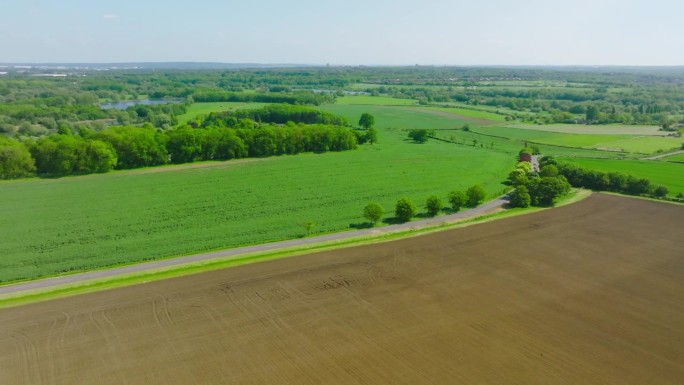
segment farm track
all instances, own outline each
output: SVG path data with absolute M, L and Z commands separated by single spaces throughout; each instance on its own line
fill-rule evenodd
M 680 150 L 676 151 L 659 154 L 654 156 L 650 156 L 641 158 L 641 160 L 657 160 L 666 157 L 680 154 L 684 154 L 684 150 Z
M 551 210 L 385 243 L 368 245 L 243 266 L 23 306 L 0 310 L 0 384 L 206 384 L 429 383 L 470 384 L 476 383 L 565 384 L 681 384 L 684 377 L 684 265 L 682 230 L 684 207 L 596 193 L 581 202 Z

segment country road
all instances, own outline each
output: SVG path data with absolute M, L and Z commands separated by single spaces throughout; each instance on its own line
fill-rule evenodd
M 7 285 L 0 287 L 0 295 L 15 294 L 31 290 L 43 289 L 65 285 L 80 283 L 91 280 L 114 277 L 120 275 L 148 271 L 156 269 L 183 265 L 184 264 L 228 257 L 235 257 L 249 253 L 271 251 L 293 247 L 310 245 L 322 242 L 345 240 L 361 236 L 385 234 L 405 230 L 422 228 L 437 224 L 454 222 L 466 218 L 479 216 L 499 210 L 508 200 L 506 195 L 474 208 L 461 211 L 457 213 L 377 228 L 372 228 L 341 232 L 317 236 L 222 250 L 197 254 L 189 256 L 173 258 L 130 265 L 108 269 L 68 275 Z
M 659 154 L 658 155 L 641 158 L 641 160 L 654 160 L 661 159 L 661 158 L 675 155 L 684 153 L 684 150 L 679 150 L 677 151 Z

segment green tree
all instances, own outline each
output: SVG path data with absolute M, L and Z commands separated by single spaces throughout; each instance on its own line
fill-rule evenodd
M 363 214 L 364 218 L 370 221 L 374 225 L 378 223 L 382 218 L 384 214 L 384 209 L 380 204 L 372 202 L 368 204 L 364 207 Z
M 528 190 L 526 186 L 522 185 L 516 188 L 510 195 L 510 203 L 511 207 L 520 207 L 522 208 L 529 207 L 531 203 L 531 197 Z
M 600 111 L 597 105 L 591 105 L 587 107 L 585 115 L 588 124 L 589 122 L 590 124 L 599 120 Z
M 563 176 L 556 177 L 543 177 L 539 179 L 535 183 L 530 186 L 530 192 L 533 199 L 532 199 L 535 204 L 541 206 L 552 206 L 557 198 L 566 194 L 570 191 L 571 186 Z
M 668 193 L 668 189 L 664 186 L 660 185 L 653 190 L 653 196 L 660 198 L 664 198 Z
M 428 131 L 425 129 L 414 129 L 409 131 L 408 136 L 410 138 L 415 142 L 418 143 L 423 143 L 427 142 L 428 138 Z
M 558 175 L 559 173 L 558 167 L 552 164 L 547 164 L 540 170 L 540 174 L 538 174 L 542 177 L 554 177 Z
M 486 192 L 483 186 L 479 185 L 474 185 L 467 190 L 468 201 L 467 202 L 468 206 L 473 207 L 477 206 L 484 201 L 486 196 Z
M 84 171 L 88 173 L 104 173 L 114 169 L 118 161 L 116 153 L 113 147 L 108 143 L 98 140 L 88 140 L 86 149 L 87 159 L 87 163 Z
M 378 134 L 376 129 L 371 127 L 371 128 L 368 129 L 366 136 L 366 142 L 367 140 L 370 144 L 374 144 L 378 142 Z
M 28 150 L 23 143 L 0 136 L 0 179 L 12 179 L 26 177 L 34 175 L 36 170 L 35 163 Z
M 440 198 L 436 196 L 432 196 L 427 199 L 426 204 L 426 208 L 428 212 L 429 215 L 434 217 L 435 216 L 440 212 L 443 207 L 443 204 Z
M 509 173 L 508 179 L 514 187 L 515 186 L 527 184 L 528 180 L 527 174 L 524 170 L 520 168 L 515 169 Z M 528 162 L 523 162 L 526 163 Z
M 412 201 L 409 198 L 405 197 L 399 200 L 396 205 L 395 212 L 396 217 L 401 221 L 406 222 L 416 215 L 416 207 Z
M 448 199 L 450 203 L 453 210 L 458 212 L 462 207 L 466 205 L 468 198 L 465 192 L 458 190 L 454 190 L 448 194 Z
M 375 124 L 375 120 L 374 116 L 368 113 L 363 113 L 360 118 L 359 123 L 359 125 L 365 128 L 365 129 L 369 129 L 373 127 Z
M 526 161 L 522 161 L 517 163 L 516 168 L 517 169 L 523 170 L 525 174 L 527 174 L 533 171 L 533 168 L 531 163 Z

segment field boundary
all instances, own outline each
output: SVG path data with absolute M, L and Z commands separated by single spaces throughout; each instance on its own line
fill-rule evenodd
M 486 210 L 473 213 L 471 209 L 458 213 L 461 217 L 453 218 L 453 214 L 421 221 L 407 222 L 405 227 L 397 228 L 392 226 L 368 229 L 368 232 L 357 235 L 358 231 L 337 233 L 305 239 L 311 241 L 305 244 L 293 244 L 299 239 L 252 246 L 245 248 L 230 249 L 128 265 L 76 274 L 53 277 L 0 286 L 0 308 L 11 307 L 58 298 L 138 284 L 236 266 L 336 249 L 375 243 L 382 243 L 486 222 L 551 209 L 535 207 L 523 209 L 503 209 L 501 199 L 497 199 L 477 208 L 485 207 Z M 558 207 L 577 202 L 591 195 L 590 190 L 575 190 L 575 193 L 569 195 L 554 207 Z M 272 246 L 266 249 L 253 251 L 242 251 L 249 248 L 256 249 L 261 246 Z M 166 261 L 168 265 L 153 265 Z M 338 238 L 321 239 L 338 235 Z M 82 278 L 89 275 L 94 277 Z

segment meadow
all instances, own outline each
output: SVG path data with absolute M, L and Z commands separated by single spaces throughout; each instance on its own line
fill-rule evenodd
M 680 153 L 680 154 L 673 155 L 663 158 L 662 160 L 670 162 L 679 162 L 684 163 L 684 153 Z
M 337 97 L 335 103 L 342 105 L 385 105 L 389 106 L 398 105 L 416 105 L 418 101 L 411 99 L 403 99 L 390 97 L 378 96 L 358 95 L 341 96 Z
M 474 118 L 483 119 L 489 120 L 496 124 L 496 122 L 505 122 L 505 116 L 503 115 L 492 112 L 476 109 L 463 108 L 453 107 L 424 107 L 425 109 L 430 110 L 451 113 L 456 115 Z
M 262 108 L 266 103 L 255 103 L 233 102 L 209 102 L 207 103 L 192 103 L 187 109 L 186 113 L 178 116 L 178 124 L 183 125 L 195 118 L 201 115 L 207 115 L 212 112 L 233 111 L 231 110 L 250 108 Z
M 402 128 L 446 126 L 463 123 L 445 117 L 400 111 L 387 107 L 372 107 L 379 127 L 379 144 L 361 146 L 359 150 L 338 153 L 308 154 L 247 160 L 190 164 L 57 179 L 40 179 L 0 182 L 0 226 L 3 230 L 3 241 L 0 245 L 0 282 L 43 277 L 66 272 L 89 270 L 120 264 L 187 254 L 208 250 L 300 237 L 305 234 L 304 222 L 314 222 L 312 233 L 339 231 L 363 223 L 362 208 L 368 202 L 377 201 L 386 209 L 385 219 L 393 216 L 394 203 L 403 196 L 413 199 L 422 212 L 426 197 L 434 194 L 444 198 L 452 189 L 464 189 L 475 184 L 483 184 L 491 198 L 507 188 L 502 183 L 517 160 L 511 153 L 487 151 L 435 141 L 421 145 L 410 142 Z M 369 106 L 334 105 L 324 107 L 356 120 Z
M 680 193 L 684 193 L 684 164 L 669 162 L 645 160 L 621 160 L 599 159 L 586 159 L 574 158 L 569 160 L 591 170 L 604 171 L 614 171 L 621 172 L 638 177 L 648 178 L 655 185 L 662 185 L 668 188 L 670 195 L 676 195 Z
M 652 137 L 636 136 L 621 140 L 593 145 L 593 148 L 613 150 L 619 150 L 632 153 L 651 154 L 658 152 L 665 152 L 681 148 L 682 144 L 684 144 L 684 138 L 666 137 Z
M 617 124 L 595 125 L 573 124 L 550 124 L 544 125 L 515 123 L 510 125 L 510 127 L 536 131 L 545 131 L 562 133 L 577 134 L 612 135 L 629 135 L 652 136 L 663 136 L 664 132 L 660 130 L 660 126 L 650 125 L 621 125 Z
M 493 135 L 540 144 L 547 144 L 557 146 L 591 148 L 599 150 L 614 151 L 635 154 L 651 154 L 678 148 L 684 143 L 684 139 L 672 137 L 622 134 L 610 134 L 568 133 L 544 130 L 546 126 L 539 126 L 539 130 L 524 129 L 508 126 L 490 126 L 475 128 L 476 132 Z

